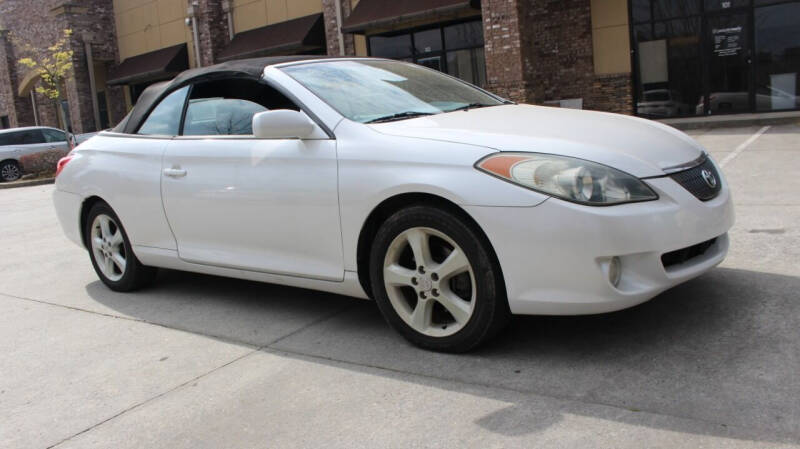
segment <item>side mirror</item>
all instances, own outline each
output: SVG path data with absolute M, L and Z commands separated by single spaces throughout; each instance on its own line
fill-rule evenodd
M 315 129 L 315 125 L 304 113 L 291 110 L 274 110 L 257 113 L 253 116 L 252 123 L 252 128 L 255 138 L 274 139 L 305 138 L 311 136 Z

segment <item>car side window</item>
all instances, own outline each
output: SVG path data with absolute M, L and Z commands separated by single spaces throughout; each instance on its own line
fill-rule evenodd
M 209 99 L 193 99 L 189 101 L 183 135 L 252 135 L 252 118 L 256 113 L 266 111 L 265 107 L 247 100 L 223 98 L 213 98 Z
M 173 136 L 178 134 L 183 107 L 189 87 L 189 85 L 173 92 L 166 97 L 152 110 L 147 118 L 136 133 L 144 135 L 158 135 Z
M 59 143 L 67 141 L 66 133 L 62 131 L 50 129 L 43 129 L 42 132 L 47 143 Z
M 283 109 L 300 110 L 293 102 L 276 90 L 264 83 L 249 79 L 225 79 L 196 84 L 192 89 L 187 108 L 182 134 L 187 136 L 240 135 L 252 135 L 252 119 L 255 114 L 268 110 Z
M 27 130 L 19 132 L 19 144 L 27 145 L 32 144 L 38 144 L 45 143 L 45 139 L 40 129 L 33 129 L 31 130 Z

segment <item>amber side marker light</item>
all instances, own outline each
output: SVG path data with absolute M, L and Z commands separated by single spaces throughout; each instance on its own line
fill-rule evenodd
M 481 161 L 478 165 L 479 168 L 496 175 L 508 179 L 512 179 L 511 172 L 512 167 L 519 162 L 528 159 L 528 157 L 516 156 L 512 156 L 494 156 Z

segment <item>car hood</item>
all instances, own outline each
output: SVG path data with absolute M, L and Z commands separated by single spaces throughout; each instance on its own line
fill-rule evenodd
M 639 177 L 662 176 L 665 169 L 690 162 L 701 156 L 704 150 L 698 143 L 683 133 L 663 124 L 643 119 L 617 114 L 526 105 L 503 105 L 441 114 L 400 121 L 370 125 L 373 130 L 390 135 L 437 140 L 484 146 L 501 151 L 517 151 L 547 153 L 586 159 L 613 167 Z

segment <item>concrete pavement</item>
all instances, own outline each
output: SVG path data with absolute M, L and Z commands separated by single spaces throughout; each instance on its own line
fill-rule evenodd
M 96 279 L 86 253 L 63 238 L 50 203 L 51 185 L 13 189 L 0 192 L 0 384 L 0 448 L 92 447 L 586 447 L 800 447 L 800 198 L 800 126 L 773 126 L 726 163 L 725 172 L 734 189 L 737 212 L 730 256 L 718 269 L 635 308 L 613 314 L 585 317 L 519 317 L 500 338 L 474 353 L 458 356 L 429 353 L 410 346 L 386 326 L 373 303 L 286 287 L 169 271 L 162 272 L 153 288 L 133 294 L 113 294 Z M 689 131 L 721 162 L 758 131 L 760 127 Z

